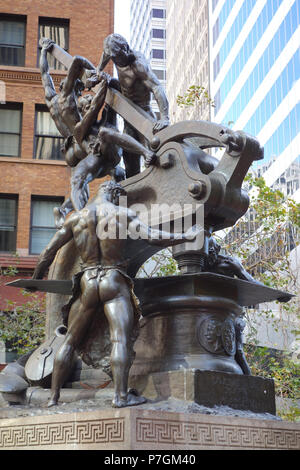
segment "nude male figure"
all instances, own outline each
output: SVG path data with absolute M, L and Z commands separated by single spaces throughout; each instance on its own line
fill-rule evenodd
M 111 34 L 104 40 L 103 53 L 97 69 L 98 75 L 102 72 L 110 60 L 112 60 L 117 70 L 120 90 L 123 95 L 140 107 L 153 117 L 155 117 L 150 105 L 151 93 L 153 93 L 158 105 L 160 113 L 160 119 L 154 124 L 153 131 L 155 133 L 169 125 L 169 105 L 163 87 L 150 67 L 148 62 L 142 54 L 136 51 L 131 50 L 127 42 L 121 35 L 115 34 Z M 125 165 L 127 177 L 131 177 L 140 172 L 140 161 L 132 156 L 129 152 L 123 152 L 123 157 Z M 138 133 L 132 126 L 125 122 L 124 125 L 124 133 L 132 136 L 146 146 L 145 138 Z
M 136 213 L 125 207 L 119 205 L 119 197 L 126 194 L 123 187 L 112 181 L 101 185 L 96 197 L 85 206 L 81 211 L 72 213 L 41 254 L 33 275 L 33 279 L 41 279 L 53 261 L 58 250 L 73 238 L 84 265 L 81 273 L 79 298 L 72 305 L 69 313 L 67 333 L 63 344 L 55 357 L 52 379 L 51 396 L 48 406 L 56 405 L 60 395 L 60 390 L 67 378 L 72 364 L 74 354 L 83 339 L 94 316 L 103 308 L 108 321 L 112 345 L 111 364 L 114 386 L 113 407 L 119 407 L 138 405 L 146 399 L 128 391 L 128 376 L 134 357 L 132 334 L 135 327 L 138 323 L 134 305 L 131 280 L 124 269 L 125 255 L 124 251 L 127 235 L 127 231 L 133 234 L 135 238 L 137 233 L 150 244 L 154 244 L 164 247 L 177 244 L 196 237 L 198 228 L 193 228 L 184 234 L 170 234 L 152 229 L 139 220 Z M 108 226 L 116 235 L 108 237 Z
M 71 178 L 71 197 L 61 207 L 55 209 L 56 224 L 58 228 L 61 226 L 67 213 L 73 209 L 78 210 L 83 208 L 89 197 L 88 183 L 96 178 L 108 175 L 114 170 L 114 175 L 117 180 L 124 179 L 125 175 L 121 168 L 117 166 L 120 161 L 118 146 L 119 146 L 135 155 L 144 155 L 147 165 L 151 164 L 154 160 L 155 155 L 132 137 L 128 135 L 121 135 L 115 128 L 113 112 L 106 109 L 105 117 L 98 121 L 99 112 L 104 104 L 108 83 L 112 81 L 106 73 L 101 73 L 99 80 L 99 88 L 95 96 L 84 96 L 77 100 L 85 86 L 79 79 L 85 69 L 95 72 L 93 64 L 81 56 L 74 57 L 66 78 L 61 85 L 59 94 L 57 94 L 50 74 L 47 58 L 47 54 L 52 48 L 55 42 L 45 38 L 41 40 L 42 47 L 40 61 L 40 68 L 45 94 L 46 103 L 58 129 L 66 139 L 64 149 L 65 159 L 69 166 L 74 167 Z M 97 151 L 94 149 L 97 142 Z
M 66 162 L 72 169 L 87 155 L 76 142 L 73 137 L 74 129 L 75 125 L 81 120 L 81 115 L 79 111 L 78 100 L 81 94 L 84 89 L 84 85 L 80 79 L 82 74 L 85 69 L 94 70 L 94 66 L 86 59 L 80 56 L 75 56 L 69 69 L 67 76 L 60 84 L 60 92 L 57 93 L 51 76 L 49 72 L 49 66 L 47 58 L 47 53 L 51 51 L 55 42 L 46 38 L 42 38 L 40 42 L 41 46 L 40 61 L 40 71 L 45 94 L 45 101 L 51 116 L 55 123 L 58 130 L 65 139 L 64 146 L 62 149 Z M 54 209 L 55 222 L 58 227 L 62 224 L 65 217 L 73 208 L 72 199 L 67 199 L 62 206 Z M 81 195 L 86 202 L 89 197 L 89 193 L 88 186 L 85 186 L 85 194 Z
M 89 155 L 77 165 L 72 177 L 72 190 L 71 197 L 75 209 L 79 210 L 84 207 L 84 191 L 86 184 L 96 177 L 101 177 L 113 173 L 117 181 L 126 177 L 118 166 L 120 160 L 119 147 L 133 154 L 136 159 L 141 155 L 144 155 L 146 167 L 153 164 L 156 158 L 155 154 L 130 135 L 122 134 L 116 129 L 115 117 L 115 113 L 107 107 L 100 122 L 97 121 L 97 117 L 101 108 L 104 104 L 108 86 L 115 82 L 109 75 L 102 72 L 99 88 L 96 93 L 82 119 L 74 128 L 74 135 L 79 146 Z
M 74 56 L 66 78 L 60 83 L 60 92 L 57 93 L 51 76 L 49 72 L 49 67 L 47 57 L 47 53 L 51 51 L 55 42 L 44 37 L 40 42 L 42 46 L 40 57 L 40 69 L 42 81 L 45 93 L 45 102 L 55 123 L 57 128 L 63 137 L 70 138 L 74 133 L 75 126 L 82 118 L 78 106 L 78 100 L 81 94 L 84 89 L 84 85 L 80 79 L 85 69 L 91 70 L 95 70 L 94 65 L 84 57 L 78 56 Z M 77 153 L 65 153 L 65 159 L 69 166 L 73 167 L 85 156 L 82 151 L 79 145 L 76 149 Z
M 245 269 L 242 265 L 238 258 L 220 254 L 221 248 L 212 235 L 209 240 L 209 255 L 207 261 L 206 269 L 207 271 L 216 273 L 231 277 L 236 277 L 240 279 L 262 285 L 262 283 L 251 276 Z

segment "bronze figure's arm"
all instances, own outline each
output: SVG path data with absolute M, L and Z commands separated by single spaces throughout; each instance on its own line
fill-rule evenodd
M 85 69 L 94 71 L 95 69 L 94 65 L 87 59 L 83 57 L 79 56 L 74 56 L 70 67 L 68 71 L 68 74 L 65 80 L 62 92 L 66 97 L 71 94 L 74 88 L 76 80 L 80 79 Z
M 137 215 L 133 213 L 129 213 L 128 216 L 129 223 L 128 227 L 129 235 L 131 234 L 134 238 L 138 233 L 141 238 L 148 242 L 149 244 L 156 245 L 163 247 L 167 247 L 176 245 L 182 243 L 186 241 L 191 241 L 195 240 L 196 236 L 202 231 L 202 228 L 196 225 L 190 228 L 187 232 L 183 233 L 171 233 L 157 229 L 154 229 L 145 224 L 139 219 Z
M 69 219 L 60 230 L 56 232 L 56 233 L 52 239 L 46 247 L 42 252 L 39 257 L 38 262 L 33 274 L 32 279 L 42 279 L 50 265 L 51 265 L 56 255 L 57 251 L 69 241 L 73 238 L 73 234 L 70 223 L 70 219 Z
M 157 121 L 154 126 L 153 129 L 154 132 L 157 132 L 168 126 L 170 122 L 169 119 L 169 103 L 162 85 L 152 70 L 148 68 L 146 72 L 146 78 L 143 80 L 146 86 L 153 94 L 157 102 L 159 108 L 160 114 L 160 120 Z
M 108 54 L 104 52 L 103 52 L 99 63 L 97 67 L 97 73 L 99 76 L 109 62 L 111 58 L 112 57 Z
M 97 120 L 98 115 L 104 103 L 107 90 L 108 83 L 108 79 L 105 73 L 102 73 L 102 80 L 99 88 L 91 103 L 89 110 L 85 114 L 80 122 L 75 125 L 74 131 L 74 135 L 79 145 L 81 144 L 84 139 L 87 135 L 91 127 Z
M 49 72 L 49 66 L 47 56 L 48 51 L 50 52 L 54 44 L 52 40 L 45 38 L 41 38 L 40 44 L 42 47 L 40 55 L 40 62 L 39 62 L 42 81 L 43 86 L 45 91 L 45 96 L 46 104 L 49 106 L 48 102 L 51 102 L 52 98 L 57 95 L 53 81 L 51 76 Z

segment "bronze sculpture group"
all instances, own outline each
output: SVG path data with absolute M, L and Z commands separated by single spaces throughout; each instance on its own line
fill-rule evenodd
M 101 230 L 113 221 L 119 232 L 124 221 L 129 232 L 132 225 L 144 233 L 148 242 L 162 246 L 170 246 L 195 237 L 195 234 L 165 234 L 144 225 L 132 211 L 118 206 L 119 195 L 127 193 L 116 181 L 121 172 L 115 170 L 120 160 L 118 146 L 126 151 L 123 155 L 127 178 L 140 172 L 140 156 L 144 155 L 146 167 L 155 161 L 155 153 L 139 142 L 140 138 L 131 126 L 125 126 L 124 133 L 120 134 L 115 127 L 115 116 L 110 117 L 107 108 L 102 114 L 102 120 L 97 121 L 109 84 L 119 88 L 124 95 L 150 114 L 150 95 L 152 90 L 162 111 L 163 119 L 154 125 L 154 131 L 159 130 L 168 125 L 168 103 L 161 85 L 143 57 L 132 52 L 124 39 L 118 35 L 112 35 L 105 39 L 104 50 L 97 72 L 87 59 L 78 56 L 74 57 L 66 77 L 60 87 L 60 93 L 56 94 L 47 65 L 47 53 L 55 44 L 47 39 L 42 40 L 40 66 L 47 105 L 58 129 L 66 139 L 65 150 L 66 162 L 74 169 L 71 180 L 71 197 L 67 204 L 72 213 L 63 223 L 66 209 L 61 209 L 58 224 L 60 228 L 40 256 L 33 278 L 42 279 L 60 248 L 73 238 L 84 265 L 80 278 L 80 293 L 70 308 L 66 338 L 55 359 L 52 380 L 52 392 L 49 406 L 57 404 L 61 389 L 69 373 L 75 351 L 79 349 L 92 317 L 96 315 L 101 303 L 109 323 L 112 346 L 111 365 L 115 389 L 113 406 L 120 407 L 143 403 L 146 399 L 128 391 L 128 375 L 134 356 L 133 345 L 138 323 L 138 311 L 132 287 L 132 282 L 125 269 L 124 242 L 119 237 L 102 239 Z M 112 182 L 102 184 L 96 197 L 89 203 L 87 185 L 91 180 L 111 174 L 112 169 Z M 99 84 L 98 92 L 90 99 L 79 96 L 85 87 L 80 79 L 84 70 L 93 71 L 89 76 L 87 86 Z M 118 69 L 119 83 L 101 71 L 111 58 Z
M 162 86 L 143 55 L 130 49 L 126 40 L 118 34 L 112 34 L 105 39 L 101 58 L 97 69 L 88 59 L 78 56 L 70 57 L 49 39 L 41 39 L 40 68 L 46 103 L 58 130 L 64 138 L 63 152 L 67 164 L 71 167 L 70 196 L 55 212 L 57 232 L 40 256 L 32 279 L 42 279 L 55 259 L 60 259 L 62 265 L 67 261 L 60 250 L 72 241 L 76 254 L 68 254 L 80 259 L 81 268 L 73 278 L 73 295 L 62 309 L 67 330 L 64 340 L 55 357 L 52 375 L 50 406 L 58 404 L 61 389 L 68 377 L 76 352 L 80 353 L 85 339 L 89 334 L 93 318 L 103 311 L 108 323 L 111 345 L 110 364 L 114 387 L 113 407 L 119 407 L 142 404 L 147 400 L 133 390 L 128 390 L 128 378 L 135 357 L 134 346 L 138 336 L 141 311 L 134 289 L 133 278 L 141 265 L 149 256 L 162 248 L 179 244 L 183 246 L 184 259 L 202 259 L 196 267 L 196 272 L 214 273 L 258 284 L 236 259 L 220 254 L 220 247 L 213 238 L 213 232 L 233 225 L 248 210 L 249 198 L 242 188 L 244 178 L 252 162 L 263 157 L 263 150 L 255 139 L 242 132 L 234 132 L 223 126 L 202 121 L 188 121 L 171 125 L 169 119 L 168 101 Z M 199 204 L 204 206 L 204 219 L 199 226 L 194 220 L 189 230 L 177 233 L 173 230 L 172 219 L 169 231 L 144 222 L 130 206 L 142 202 L 149 211 L 153 203 L 191 204 L 193 215 Z M 250 370 L 243 353 L 242 332 L 246 325 L 240 315 L 233 326 L 230 316 L 222 325 L 219 320 L 203 318 L 199 324 L 200 335 L 209 351 L 209 327 L 215 335 L 215 323 L 223 335 L 223 344 L 229 330 L 237 339 L 227 341 L 224 354 L 237 358 L 239 373 L 249 375 Z M 68 64 L 68 70 L 57 94 L 50 73 L 47 58 L 49 52 Z M 89 195 L 89 184 L 93 179 L 111 176 L 110 180 L 100 185 L 97 195 L 91 199 Z M 203 150 L 214 146 L 225 147 L 225 152 L 220 162 Z M 111 78 L 104 70 L 110 60 L 114 63 L 119 78 Z M 151 93 L 157 102 L 161 119 L 156 119 L 150 107 Z M 117 129 L 117 114 L 124 118 L 124 129 L 122 133 Z M 198 137 L 198 148 L 191 144 L 188 137 Z M 146 169 L 141 172 L 140 156 L 144 157 Z M 128 198 L 126 208 L 119 203 L 122 196 Z M 198 248 L 192 248 L 198 239 Z M 121 164 L 121 151 L 125 168 Z M 201 231 L 204 239 L 199 243 Z

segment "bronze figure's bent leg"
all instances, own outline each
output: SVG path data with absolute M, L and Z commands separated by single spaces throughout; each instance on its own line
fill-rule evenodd
M 118 271 L 111 270 L 101 279 L 99 287 L 100 298 L 104 305 L 104 311 L 109 323 L 111 343 L 112 341 L 111 365 L 114 383 L 115 393 L 112 405 L 117 408 L 136 405 L 145 403 L 145 398 L 129 391 L 128 390 L 128 378 L 130 368 L 134 359 L 133 341 L 132 338 L 134 326 L 134 312 L 131 299 L 130 289 L 126 280 Z
M 93 181 L 97 177 L 106 176 L 106 165 L 102 156 L 97 156 L 93 154 L 90 154 L 79 163 L 76 167 L 72 175 L 71 180 L 71 199 L 74 209 L 78 211 L 82 209 L 86 205 L 87 201 L 86 197 L 87 195 L 87 190 L 86 188 L 89 182 Z
M 144 156 L 146 162 L 146 166 L 154 163 L 155 158 L 156 154 L 144 146 L 137 140 L 132 136 L 128 134 L 123 134 L 113 129 L 104 127 L 100 129 L 98 134 L 101 140 L 102 141 L 107 143 L 112 142 L 116 145 L 122 148 L 125 152 L 130 152 L 130 154 L 135 154 L 131 157 L 136 159 L 139 164 L 139 156 L 142 155 Z
M 68 329 L 65 339 L 62 345 L 55 356 L 51 388 L 51 396 L 47 406 L 50 407 L 56 405 L 60 395 L 60 390 L 67 379 L 73 364 L 75 350 L 80 344 L 93 316 L 96 312 L 99 304 L 99 299 L 97 282 L 95 279 L 87 280 L 84 274 L 81 280 L 81 297 L 73 304 L 69 314 Z

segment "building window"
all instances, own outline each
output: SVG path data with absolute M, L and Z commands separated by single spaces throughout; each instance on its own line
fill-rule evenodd
M 44 37 L 52 40 L 58 45 L 65 50 L 68 51 L 69 47 L 69 20 L 63 19 L 59 19 L 39 17 L 39 39 Z M 55 69 L 60 70 L 64 70 L 67 68 L 58 61 L 50 54 L 48 54 L 48 59 L 49 67 Z
M 0 198 L 0 252 L 16 252 L 16 231 L 17 209 L 17 196 L 5 195 L 1 195 Z
M 42 105 L 37 105 L 36 110 L 35 134 L 34 157 L 36 159 L 44 159 L 61 160 L 64 158 L 62 153 L 61 148 L 63 144 L 63 138 L 57 129 L 48 109 Z
M 24 17 L 15 15 L 11 16 L 7 15 L 0 15 L 0 65 L 17 66 L 25 66 L 25 35 L 26 23 Z
M 54 207 L 60 206 L 63 202 L 63 198 L 57 198 L 53 199 L 47 198 L 42 198 L 32 197 L 31 210 L 31 218 L 30 241 L 30 254 L 40 254 L 41 252 L 47 245 L 55 234 L 56 230 L 53 211 Z
M 19 157 L 20 153 L 20 140 L 21 132 L 22 110 L 22 105 L 15 103 L 9 103 L 5 104 L 0 104 L 0 156 Z
M 220 71 L 220 56 L 218 53 L 213 63 L 213 70 L 214 80 L 216 79 Z
M 165 50 L 161 49 L 152 49 L 152 58 L 155 59 L 165 59 Z
M 214 46 L 219 36 L 220 31 L 219 22 L 219 18 L 217 18 L 216 22 L 213 27 L 213 44 Z
M 166 74 L 165 70 L 153 69 L 153 71 L 159 80 L 166 80 Z
M 166 10 L 162 9 L 154 9 L 156 8 L 152 9 L 152 17 L 155 18 L 165 18 L 166 16 Z
M 152 29 L 152 37 L 158 39 L 164 39 L 166 37 L 165 32 L 165 30 L 163 29 Z

